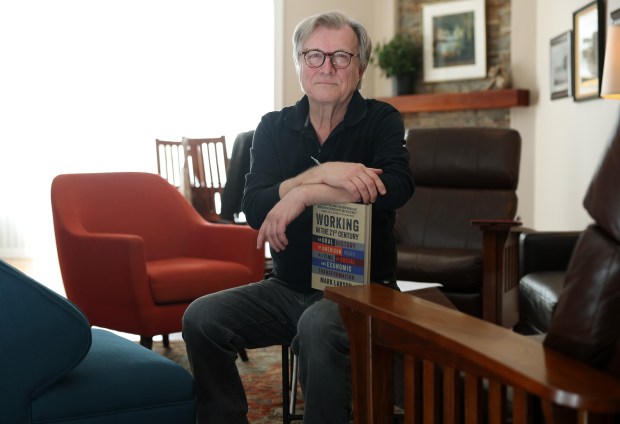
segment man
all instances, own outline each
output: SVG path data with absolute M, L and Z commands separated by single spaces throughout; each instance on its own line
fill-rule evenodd
M 311 213 L 313 204 L 325 203 L 360 202 L 373 204 L 371 278 L 375 282 L 393 283 L 396 255 L 393 231 L 396 209 L 406 203 L 414 191 L 413 179 L 408 165 L 409 155 L 404 146 L 404 126 L 399 112 L 387 103 L 363 99 L 358 91 L 372 51 L 370 38 L 362 24 L 336 12 L 309 17 L 297 25 L 293 40 L 294 59 L 304 97 L 293 106 L 265 115 L 255 131 L 251 154 L 251 169 L 246 178 L 243 209 L 249 224 L 259 230 L 257 247 L 269 242 L 273 259 L 273 273 L 260 282 L 206 296 L 193 302 L 185 313 L 183 332 L 198 391 L 198 418 L 201 423 L 246 423 L 247 403 L 235 362 L 238 349 L 290 344 L 299 357 L 301 386 L 304 396 L 304 420 L 305 424 L 349 423 L 351 411 L 349 348 L 346 331 L 340 319 L 337 305 L 323 298 L 323 292 L 311 289 Z

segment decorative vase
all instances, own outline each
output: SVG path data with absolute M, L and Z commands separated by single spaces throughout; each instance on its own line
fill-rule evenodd
M 413 94 L 414 80 L 415 80 L 414 75 L 408 74 L 410 75 L 403 75 L 395 76 L 393 80 L 394 91 L 397 96 L 402 95 Z

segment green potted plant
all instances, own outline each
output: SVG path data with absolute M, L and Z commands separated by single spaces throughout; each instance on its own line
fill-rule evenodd
M 396 94 L 398 95 L 411 93 L 416 74 L 419 69 L 421 50 L 419 43 L 410 35 L 405 33 L 398 33 L 389 41 L 385 43 L 378 43 L 374 49 L 374 55 L 371 62 L 377 64 L 385 76 L 395 78 Z

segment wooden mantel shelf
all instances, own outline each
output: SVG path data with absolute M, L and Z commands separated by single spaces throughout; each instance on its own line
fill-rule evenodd
M 472 92 L 454 93 L 426 94 L 419 94 L 382 98 L 378 99 L 391 104 L 395 107 L 402 113 L 435 112 L 463 110 L 496 109 L 509 108 L 529 105 L 529 90 L 517 89 L 506 89 L 502 90 L 493 90 Z

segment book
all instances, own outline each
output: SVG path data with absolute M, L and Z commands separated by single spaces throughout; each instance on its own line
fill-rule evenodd
M 372 205 L 352 203 L 331 203 L 313 205 L 312 236 L 312 269 L 311 284 L 314 289 L 322 290 L 329 286 L 343 286 L 368 284 L 370 279 L 371 235 Z

